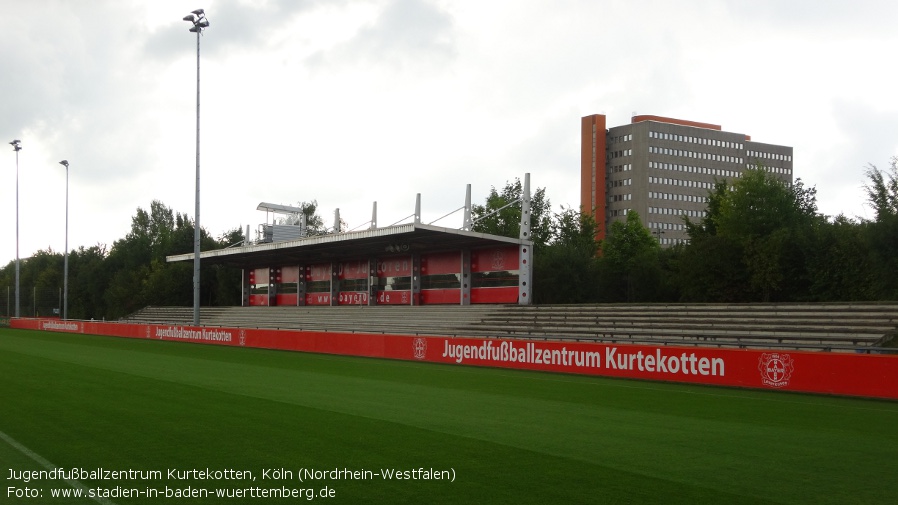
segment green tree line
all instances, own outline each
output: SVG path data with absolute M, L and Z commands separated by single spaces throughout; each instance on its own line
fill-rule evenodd
M 553 214 L 544 187 L 536 190 L 531 200 L 531 236 L 534 242 L 534 302 L 538 303 L 686 302 L 812 302 L 898 300 L 898 156 L 885 171 L 871 165 L 866 170 L 865 196 L 876 215 L 872 220 L 822 216 L 817 209 L 815 189 L 806 187 L 800 179 L 789 186 L 759 166 L 731 183 L 720 181 L 709 191 L 707 214 L 697 222 L 683 218 L 690 241 L 665 249 L 632 211 L 625 220 L 612 223 L 602 241 L 595 240 L 600 225 L 588 214 L 567 207 Z M 165 256 L 193 252 L 193 221 L 156 200 L 147 211 L 139 207 L 127 235 L 110 246 L 80 247 L 69 254 L 69 317 L 73 319 L 117 319 L 148 305 L 192 306 L 192 262 L 166 263 Z M 63 255 L 47 249 L 21 262 L 22 315 L 48 315 L 60 306 L 60 287 L 63 283 Z M 520 205 L 509 205 L 523 196 L 519 179 L 498 190 L 493 187 L 484 204 L 473 206 L 474 231 L 516 237 L 520 231 Z M 211 264 L 201 270 L 202 305 L 228 306 L 241 304 L 240 270 Z M 223 248 L 243 240 L 241 230 L 233 229 L 215 239 L 201 229 L 202 251 Z M 0 287 L 14 287 L 15 263 L 11 262 L 0 270 Z M 309 208 L 314 218 L 314 201 Z
M 625 221 L 612 222 L 603 241 L 594 240 L 600 225 L 589 215 L 569 208 L 550 216 L 544 189 L 536 191 L 533 208 L 534 268 L 533 290 L 535 303 L 692 302 L 818 302 L 898 300 L 898 157 L 894 157 L 885 171 L 870 164 L 866 170 L 865 195 L 876 216 L 871 220 L 824 216 L 818 212 L 815 189 L 806 187 L 800 179 L 790 186 L 776 178 L 761 166 L 747 171 L 736 181 L 718 181 L 708 195 L 707 215 L 694 222 L 684 217 L 689 242 L 662 249 L 657 238 L 643 225 L 637 212 L 628 213 Z M 516 237 L 518 229 L 508 224 L 516 220 L 511 206 L 500 219 L 486 218 L 474 224 L 477 231 Z M 520 183 L 508 183 L 501 192 L 493 190 L 485 205 L 476 210 L 483 216 L 521 196 Z
M 148 305 L 189 306 L 193 304 L 193 266 L 191 262 L 166 263 L 166 256 L 193 252 L 194 228 L 192 220 L 157 201 L 152 201 L 149 211 L 138 207 L 128 234 L 108 248 L 102 244 L 87 248 L 82 246 L 69 252 L 68 316 L 72 319 L 117 319 Z M 63 284 L 64 257 L 62 253 L 46 250 L 20 261 L 20 313 L 24 316 L 49 316 L 60 308 L 60 288 Z M 201 272 L 202 305 L 240 305 L 240 270 L 218 266 L 203 266 Z M 201 227 L 201 250 L 219 249 L 242 240 L 241 230 L 234 229 L 214 239 Z M 6 287 L 3 298 L 11 298 L 6 305 L 14 304 L 15 260 L 0 270 L 0 286 Z M 16 309 L 4 306 L 1 310 L 12 315 Z

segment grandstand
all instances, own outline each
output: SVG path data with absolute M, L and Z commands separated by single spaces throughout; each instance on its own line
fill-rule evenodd
M 502 338 L 660 345 L 687 345 L 736 348 L 796 349 L 857 352 L 871 352 L 896 343 L 898 332 L 898 303 L 833 303 L 829 304 L 676 304 L 634 305 L 630 304 L 576 305 L 385 306 L 288 307 L 208 307 L 201 310 L 201 326 L 253 328 L 461 337 Z M 123 320 L 132 323 L 190 325 L 193 313 L 191 307 L 146 307 Z

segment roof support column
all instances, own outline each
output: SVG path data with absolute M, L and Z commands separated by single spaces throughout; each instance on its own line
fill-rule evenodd
M 242 281 L 241 292 L 241 306 L 245 307 L 249 306 L 250 294 L 251 287 L 250 274 L 251 270 L 247 269 L 242 269 L 241 272 Z
M 268 299 L 268 306 L 277 306 L 277 286 L 280 282 L 281 276 L 281 272 L 280 268 L 270 267 L 269 270 Z
M 305 266 L 303 265 L 298 265 L 299 273 L 297 285 L 297 306 L 305 306 L 306 302 L 307 282 Z
M 339 262 L 331 262 L 331 277 L 330 304 L 332 306 L 339 306 L 339 293 L 340 289 L 339 270 Z
M 411 253 L 411 296 L 410 305 L 421 305 L 421 257 L 420 253 Z
M 378 288 L 377 265 L 377 258 L 371 257 L 368 261 L 368 269 L 369 273 L 368 280 L 368 305 L 373 306 L 377 304 Z
M 471 283 L 472 279 L 471 274 L 471 252 L 468 248 L 461 251 L 461 288 L 460 305 L 470 305 L 471 301 Z
M 533 255 L 532 250 L 532 246 L 522 244 L 519 248 L 519 286 L 518 305 L 530 305 L 532 302 L 531 288 L 532 266 L 532 261 Z
M 529 305 L 531 301 L 532 256 L 533 258 L 532 245 L 522 244 L 519 248 L 519 289 L 518 304 L 523 305 Z M 525 173 L 522 195 L 522 205 L 520 229 L 520 240 L 532 241 L 531 228 L 531 205 L 530 182 L 530 173 Z

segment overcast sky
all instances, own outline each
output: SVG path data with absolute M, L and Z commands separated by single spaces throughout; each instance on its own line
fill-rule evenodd
M 474 203 L 482 203 L 489 190 L 530 172 L 533 187 L 544 187 L 553 206 L 579 206 L 579 118 L 604 112 L 610 126 L 628 123 L 633 112 L 719 124 L 724 130 L 748 134 L 754 141 L 793 146 L 795 175 L 817 189 L 821 213 L 873 218 L 861 191 L 868 162 L 883 168 L 898 151 L 895 56 L 898 52 L 898 2 L 813 0 L 677 1 L 304 0 L 104 1 L 0 0 L 0 263 L 15 259 L 16 161 L 9 140 L 22 140 L 18 171 L 21 258 L 40 250 L 65 249 L 65 171 L 58 161 L 69 160 L 69 248 L 112 243 L 126 235 L 138 207 L 148 209 L 154 199 L 192 218 L 195 192 L 196 40 L 182 16 L 203 7 L 211 24 L 201 39 L 201 225 L 214 236 L 266 221 L 266 214 L 255 209 L 261 201 L 290 205 L 315 199 L 326 223 L 332 224 L 335 207 L 351 228 L 365 228 L 376 200 L 380 227 L 402 220 L 414 212 L 415 193 L 422 193 L 423 222 L 432 221 L 464 205 L 465 184 L 472 183 Z M 463 217 L 458 212 L 435 224 L 459 228 Z

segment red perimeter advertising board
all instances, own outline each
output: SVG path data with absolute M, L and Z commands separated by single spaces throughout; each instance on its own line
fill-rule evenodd
M 898 399 L 898 356 L 870 354 L 664 346 L 442 337 L 375 334 L 133 324 L 77 321 L 61 321 L 57 319 L 12 319 L 10 325 L 14 328 L 173 341 L 419 361 L 460 365 L 481 366 L 724 386 L 891 399 Z

